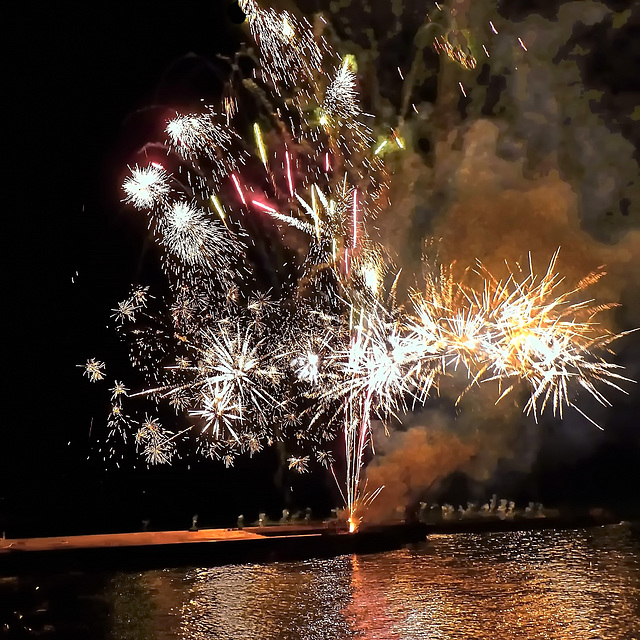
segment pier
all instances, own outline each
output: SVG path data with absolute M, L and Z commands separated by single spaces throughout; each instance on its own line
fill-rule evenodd
M 471 533 L 484 533 L 552 528 L 577 528 L 613 524 L 614 520 L 586 515 L 580 517 L 526 518 L 500 520 L 492 518 L 434 523 L 404 522 L 379 525 L 364 525 L 355 533 L 348 533 L 343 523 L 332 522 L 276 525 L 257 527 L 171 531 L 154 531 L 38 538 L 0 539 L 0 575 L 13 575 L 46 571 L 105 570 L 112 568 L 131 570 L 185 566 L 211 566 L 224 564 L 324 557 L 348 553 L 368 553 L 400 548 L 405 544 L 425 541 L 429 535 Z

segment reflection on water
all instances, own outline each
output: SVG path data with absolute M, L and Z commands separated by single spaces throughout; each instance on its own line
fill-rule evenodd
M 640 640 L 640 538 L 626 526 L 615 526 L 588 530 L 433 536 L 426 542 L 393 552 L 293 562 L 113 574 L 78 578 L 76 589 L 85 600 L 83 605 L 49 597 L 39 629 L 43 637 L 108 638 L 123 640 L 227 639 L 334 640 L 355 638 L 392 640 L 447 639 L 568 639 Z M 43 587 L 45 592 L 61 592 L 54 582 Z M 20 581 L 21 590 L 33 587 Z
M 366 638 L 420 638 L 439 639 L 458 638 L 499 639 L 551 638 L 560 640 L 578 638 L 631 638 L 640 633 L 638 618 L 640 602 L 640 560 L 638 546 L 618 531 L 600 531 L 563 532 L 527 532 L 486 535 L 438 536 L 419 547 L 381 556 L 371 565 L 372 558 L 363 557 L 354 561 L 352 602 L 349 609 L 356 629 Z

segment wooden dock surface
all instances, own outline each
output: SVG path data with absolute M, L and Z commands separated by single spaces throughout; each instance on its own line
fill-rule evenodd
M 141 546 L 212 542 L 235 540 L 252 540 L 266 537 L 250 531 L 234 529 L 203 529 L 196 531 L 172 531 L 138 532 L 111 534 L 80 535 L 56 537 L 4 539 L 0 541 L 0 553 L 15 551 L 51 551 L 63 549 L 74 549 Z
M 45 569 L 61 571 L 72 570 L 127 568 L 136 570 L 177 566 L 210 566 L 222 564 L 329 556 L 348 553 L 365 553 L 396 549 L 407 543 L 424 541 L 433 534 L 471 534 L 598 526 L 615 523 L 613 519 L 585 516 L 574 518 L 539 518 L 500 520 L 491 519 L 434 523 L 413 522 L 365 526 L 355 533 L 349 533 L 336 522 L 312 523 L 295 523 L 238 529 L 211 529 L 172 531 L 156 531 L 35 538 L 0 539 L 0 576 L 39 572 Z

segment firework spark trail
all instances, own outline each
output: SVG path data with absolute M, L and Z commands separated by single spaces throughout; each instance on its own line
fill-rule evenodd
M 448 367 L 464 364 L 472 380 L 471 385 L 482 381 L 499 380 L 502 385 L 518 379 L 530 385 L 531 396 L 524 410 L 537 418 L 539 399 L 541 413 L 550 401 L 554 412 L 562 416 L 563 407 L 576 407 L 569 394 L 570 388 L 583 388 L 602 404 L 609 404 L 596 387 L 597 382 L 622 390 L 617 381 L 630 381 L 616 372 L 620 368 L 597 356 L 597 352 L 606 352 L 608 345 L 623 335 L 608 332 L 592 321 L 594 316 L 614 305 L 591 305 L 588 301 L 572 302 L 573 298 L 599 279 L 602 274 L 590 274 L 572 290 L 558 294 L 557 290 L 562 281 L 555 271 L 558 252 L 552 257 L 544 277 L 539 282 L 530 264 L 529 275 L 519 282 L 512 272 L 505 282 L 498 281 L 480 265 L 479 273 L 484 279 L 481 293 L 453 282 L 451 276 L 445 276 L 437 286 L 430 280 L 426 294 L 413 294 L 414 316 L 407 325 L 413 338 L 424 345 L 425 354 L 440 355 L 444 373 Z
M 226 127 L 216 121 L 217 115 L 214 111 L 209 111 L 204 114 L 178 115 L 167 123 L 166 131 L 169 136 L 171 144 L 183 157 L 198 160 L 203 156 L 213 159 L 217 159 L 219 155 L 230 151 L 231 135 Z M 233 161 L 232 157 L 228 160 Z
M 434 41 L 434 47 L 437 52 L 441 51 L 445 53 L 448 57 L 457 62 L 464 68 L 468 70 L 474 69 L 477 65 L 477 61 L 471 54 L 466 52 L 459 45 L 451 44 L 444 36 L 438 36 Z
M 596 353 L 606 351 L 610 343 L 625 334 L 613 334 L 601 328 L 594 321 L 595 315 L 616 305 L 592 305 L 590 301 L 571 302 L 573 298 L 599 279 L 604 273 L 600 272 L 587 275 L 574 289 L 558 294 L 557 290 L 562 281 L 555 271 L 558 252 L 555 253 L 543 278 L 538 282 L 531 265 L 529 275 L 519 284 L 512 275 L 504 285 L 487 276 L 485 300 L 490 303 L 485 311 L 495 326 L 494 339 L 486 343 L 493 378 L 504 380 L 514 378 L 526 381 L 531 386 L 531 396 L 524 410 L 536 417 L 551 402 L 553 414 L 563 416 L 563 407 L 573 407 L 579 410 L 570 396 L 571 388 L 584 389 L 602 405 L 610 404 L 596 387 L 596 383 L 607 385 L 621 392 L 620 381 L 631 381 L 615 371 L 622 369 L 597 357 Z
M 160 249 L 171 291 L 168 301 L 156 300 L 140 285 L 112 313 L 119 329 L 132 337 L 131 362 L 147 377 L 148 387 L 131 395 L 122 382 L 114 382 L 108 427 L 112 436 L 134 430 L 136 445 L 149 464 L 171 462 L 179 439 L 191 433 L 201 454 L 232 464 L 234 456 L 282 440 L 315 449 L 316 460 L 329 469 L 345 499 L 350 527 L 356 529 L 367 505 L 379 491 L 367 492 L 360 479 L 369 450 L 373 453 L 371 420 L 377 416 L 386 426 L 417 404 L 424 404 L 442 376 L 465 369 L 471 387 L 492 380 L 499 380 L 499 402 L 519 381 L 529 385 L 530 398 L 523 410 L 536 416 L 549 408 L 561 416 L 564 408 L 577 408 L 576 390 L 584 390 L 604 405 L 608 402 L 598 389 L 604 384 L 619 390 L 624 377 L 600 356 L 618 336 L 607 332 L 592 321 L 595 314 L 609 307 L 576 300 L 599 276 L 589 275 L 575 289 L 560 294 L 555 255 L 541 280 L 532 273 L 499 281 L 479 264 L 480 287 L 474 288 L 454 279 L 452 269 L 428 267 L 423 289 L 409 292 L 409 310 L 396 305 L 397 276 L 386 299 L 384 281 L 394 270 L 383 249 L 369 234 L 389 181 L 380 153 L 388 141 L 401 150 L 405 145 L 395 131 L 382 143 L 375 143 L 358 102 L 355 61 L 348 55 L 340 63 L 323 38 L 316 42 L 310 25 L 286 12 L 262 9 L 252 0 L 239 1 L 260 51 L 262 87 L 252 80 L 243 81 L 243 94 L 264 117 L 234 130 L 239 105 L 231 87 L 225 91 L 222 118 L 212 107 L 199 114 L 177 115 L 167 123 L 167 163 L 179 162 L 174 171 L 152 162 L 146 167 L 135 166 L 123 186 L 126 202 L 147 213 L 150 232 Z M 295 280 L 273 298 L 257 286 L 257 270 L 247 254 L 256 241 L 247 225 L 255 214 L 282 228 L 285 244 L 290 232 L 305 237 L 306 251 L 295 267 Z M 148 414 L 137 421 L 123 412 L 123 399 L 142 396 L 166 402 L 192 424 L 172 432 Z M 339 481 L 334 458 L 326 448 L 340 434 L 344 441 L 346 480 Z M 104 364 L 92 358 L 83 367 L 91 382 L 104 379 Z M 288 458 L 289 468 L 307 472 L 310 456 L 304 450 Z M 296 121 L 278 105 L 285 96 L 297 111 Z M 444 47 L 448 54 L 469 68 L 472 60 Z M 281 100 L 270 103 L 269 90 Z
M 299 87 L 308 99 L 313 99 L 307 88 L 308 83 L 314 84 L 314 79 L 322 64 L 322 50 L 327 51 L 324 41 L 318 44 L 314 38 L 312 29 L 308 22 L 300 21 L 287 11 L 280 12 L 270 9 L 261 9 L 254 0 L 240 0 L 239 4 L 246 16 L 252 35 L 262 54 L 261 73 L 278 94 L 286 88 Z

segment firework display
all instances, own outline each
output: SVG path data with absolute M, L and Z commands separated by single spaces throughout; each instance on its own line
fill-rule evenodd
M 379 150 L 388 142 L 401 146 L 395 133 L 374 139 L 372 117 L 362 112 L 358 101 L 355 59 L 336 55 L 322 33 L 322 19 L 314 27 L 289 13 L 260 8 L 253 0 L 239 1 L 261 58 L 248 76 L 230 84 L 219 107 L 206 107 L 201 113 L 177 114 L 166 125 L 166 143 L 147 166 L 133 166 L 123 185 L 126 202 L 146 215 L 169 285 L 169 295 L 152 297 L 147 287 L 137 285 L 112 313 L 120 330 L 130 338 L 130 360 L 146 379 L 145 388 L 132 394 L 122 382 L 114 382 L 108 427 L 111 437 L 130 438 L 149 464 L 170 463 L 179 440 L 190 439 L 201 454 L 232 464 L 235 456 L 284 440 L 292 450 L 288 468 L 306 472 L 312 459 L 329 469 L 341 489 L 351 528 L 356 529 L 366 506 L 381 488 L 368 493 L 361 478 L 367 452 L 373 448 L 371 421 L 378 418 L 386 427 L 417 404 L 424 404 L 443 376 L 462 369 L 469 383 L 461 394 L 490 379 L 498 382 L 498 401 L 520 384 L 530 391 L 524 410 L 536 417 L 547 409 L 560 416 L 569 406 L 580 412 L 578 395 L 582 390 L 606 406 L 601 385 L 617 388 L 624 379 L 619 368 L 603 359 L 611 342 L 618 337 L 593 321 L 595 314 L 609 307 L 582 300 L 582 292 L 603 274 L 590 274 L 571 290 L 563 291 L 554 255 L 545 274 L 539 279 L 530 265 L 527 273 L 498 280 L 479 263 L 473 272 L 480 287 L 455 280 L 449 267 L 425 261 L 423 285 L 405 293 L 398 290 L 397 270 L 375 235 L 373 222 L 386 206 L 390 179 Z M 158 416 L 126 416 L 123 406 L 138 396 L 171 407 L 178 428 L 166 429 Z M 475 67 L 474 58 L 440 37 L 435 46 L 467 68 Z M 91 382 L 105 378 L 105 364 L 91 358 L 84 369 Z

